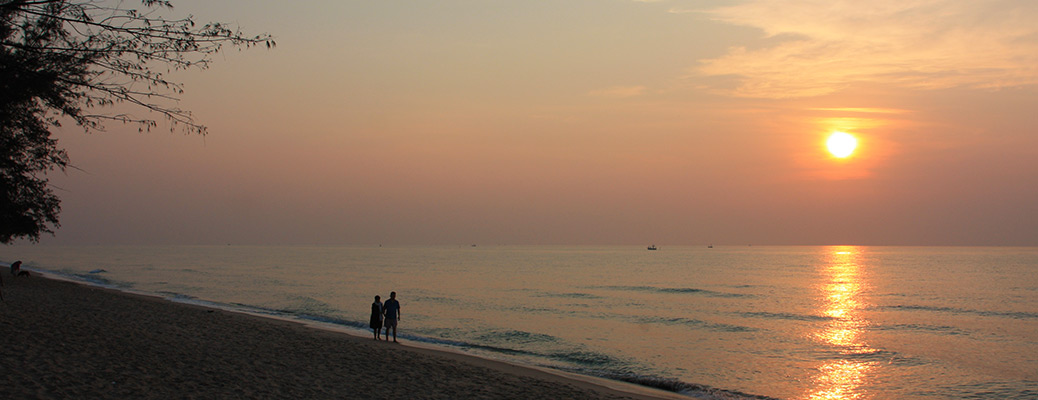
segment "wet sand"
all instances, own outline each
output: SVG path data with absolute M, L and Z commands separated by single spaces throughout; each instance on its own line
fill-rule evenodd
M 375 340 L 305 326 L 299 323 L 213 309 L 41 277 L 13 278 L 4 270 L 3 301 L 0 305 L 0 335 L 3 341 L 0 364 L 0 398 L 157 398 L 271 398 L 548 399 L 641 399 L 682 398 L 676 394 L 610 381 L 568 377 L 536 369 L 445 351 Z

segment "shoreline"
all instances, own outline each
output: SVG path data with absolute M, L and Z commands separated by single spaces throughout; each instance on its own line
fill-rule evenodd
M 4 302 L 0 304 L 0 324 L 11 348 L 0 354 L 0 365 L 6 365 L 0 395 L 6 398 L 31 397 L 120 397 L 153 398 L 184 397 L 303 397 L 516 398 L 687 399 L 691 397 L 635 384 L 488 359 L 427 344 L 380 342 L 320 324 L 178 302 L 154 295 L 124 291 L 56 277 L 34 271 L 32 278 L 4 279 Z

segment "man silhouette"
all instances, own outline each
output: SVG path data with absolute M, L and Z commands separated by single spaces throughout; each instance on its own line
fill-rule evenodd
M 385 316 L 384 325 L 386 330 L 385 334 L 388 340 L 390 327 L 392 329 L 394 342 L 398 343 L 396 337 L 397 323 L 400 318 L 400 305 L 396 298 L 396 292 L 390 292 L 390 299 L 386 300 L 383 306 Z

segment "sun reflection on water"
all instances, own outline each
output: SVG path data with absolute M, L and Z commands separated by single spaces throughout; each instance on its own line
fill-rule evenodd
M 860 299 L 865 288 L 865 284 L 860 261 L 861 253 L 860 249 L 852 246 L 839 246 L 831 249 L 828 261 L 822 268 L 829 281 L 819 287 L 826 302 L 820 313 L 832 319 L 825 328 L 816 334 L 816 338 L 845 357 L 826 362 L 819 366 L 813 389 L 807 398 L 814 400 L 840 400 L 865 398 L 865 393 L 861 388 L 866 383 L 869 370 L 875 366 L 875 362 L 857 360 L 850 356 L 877 352 L 861 340 L 862 332 L 870 323 L 862 317 L 860 311 L 864 307 Z

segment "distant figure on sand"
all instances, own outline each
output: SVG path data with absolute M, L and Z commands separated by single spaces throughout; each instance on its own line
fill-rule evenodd
M 380 300 L 380 296 L 376 295 L 372 304 L 371 309 L 370 326 L 374 332 L 374 337 L 376 340 L 380 340 L 380 336 L 381 330 L 383 323 L 382 321 L 383 317 L 383 305 Z
M 10 265 L 10 269 L 11 275 L 16 276 L 17 276 L 20 270 L 22 263 L 21 261 L 16 261 Z
M 391 292 L 390 297 L 391 298 L 384 303 L 384 311 L 385 319 L 384 323 L 386 331 L 385 334 L 388 341 L 390 328 L 392 328 L 393 334 L 393 341 L 397 343 L 396 335 L 397 327 L 397 323 L 400 318 L 400 305 L 396 298 L 396 292 Z

